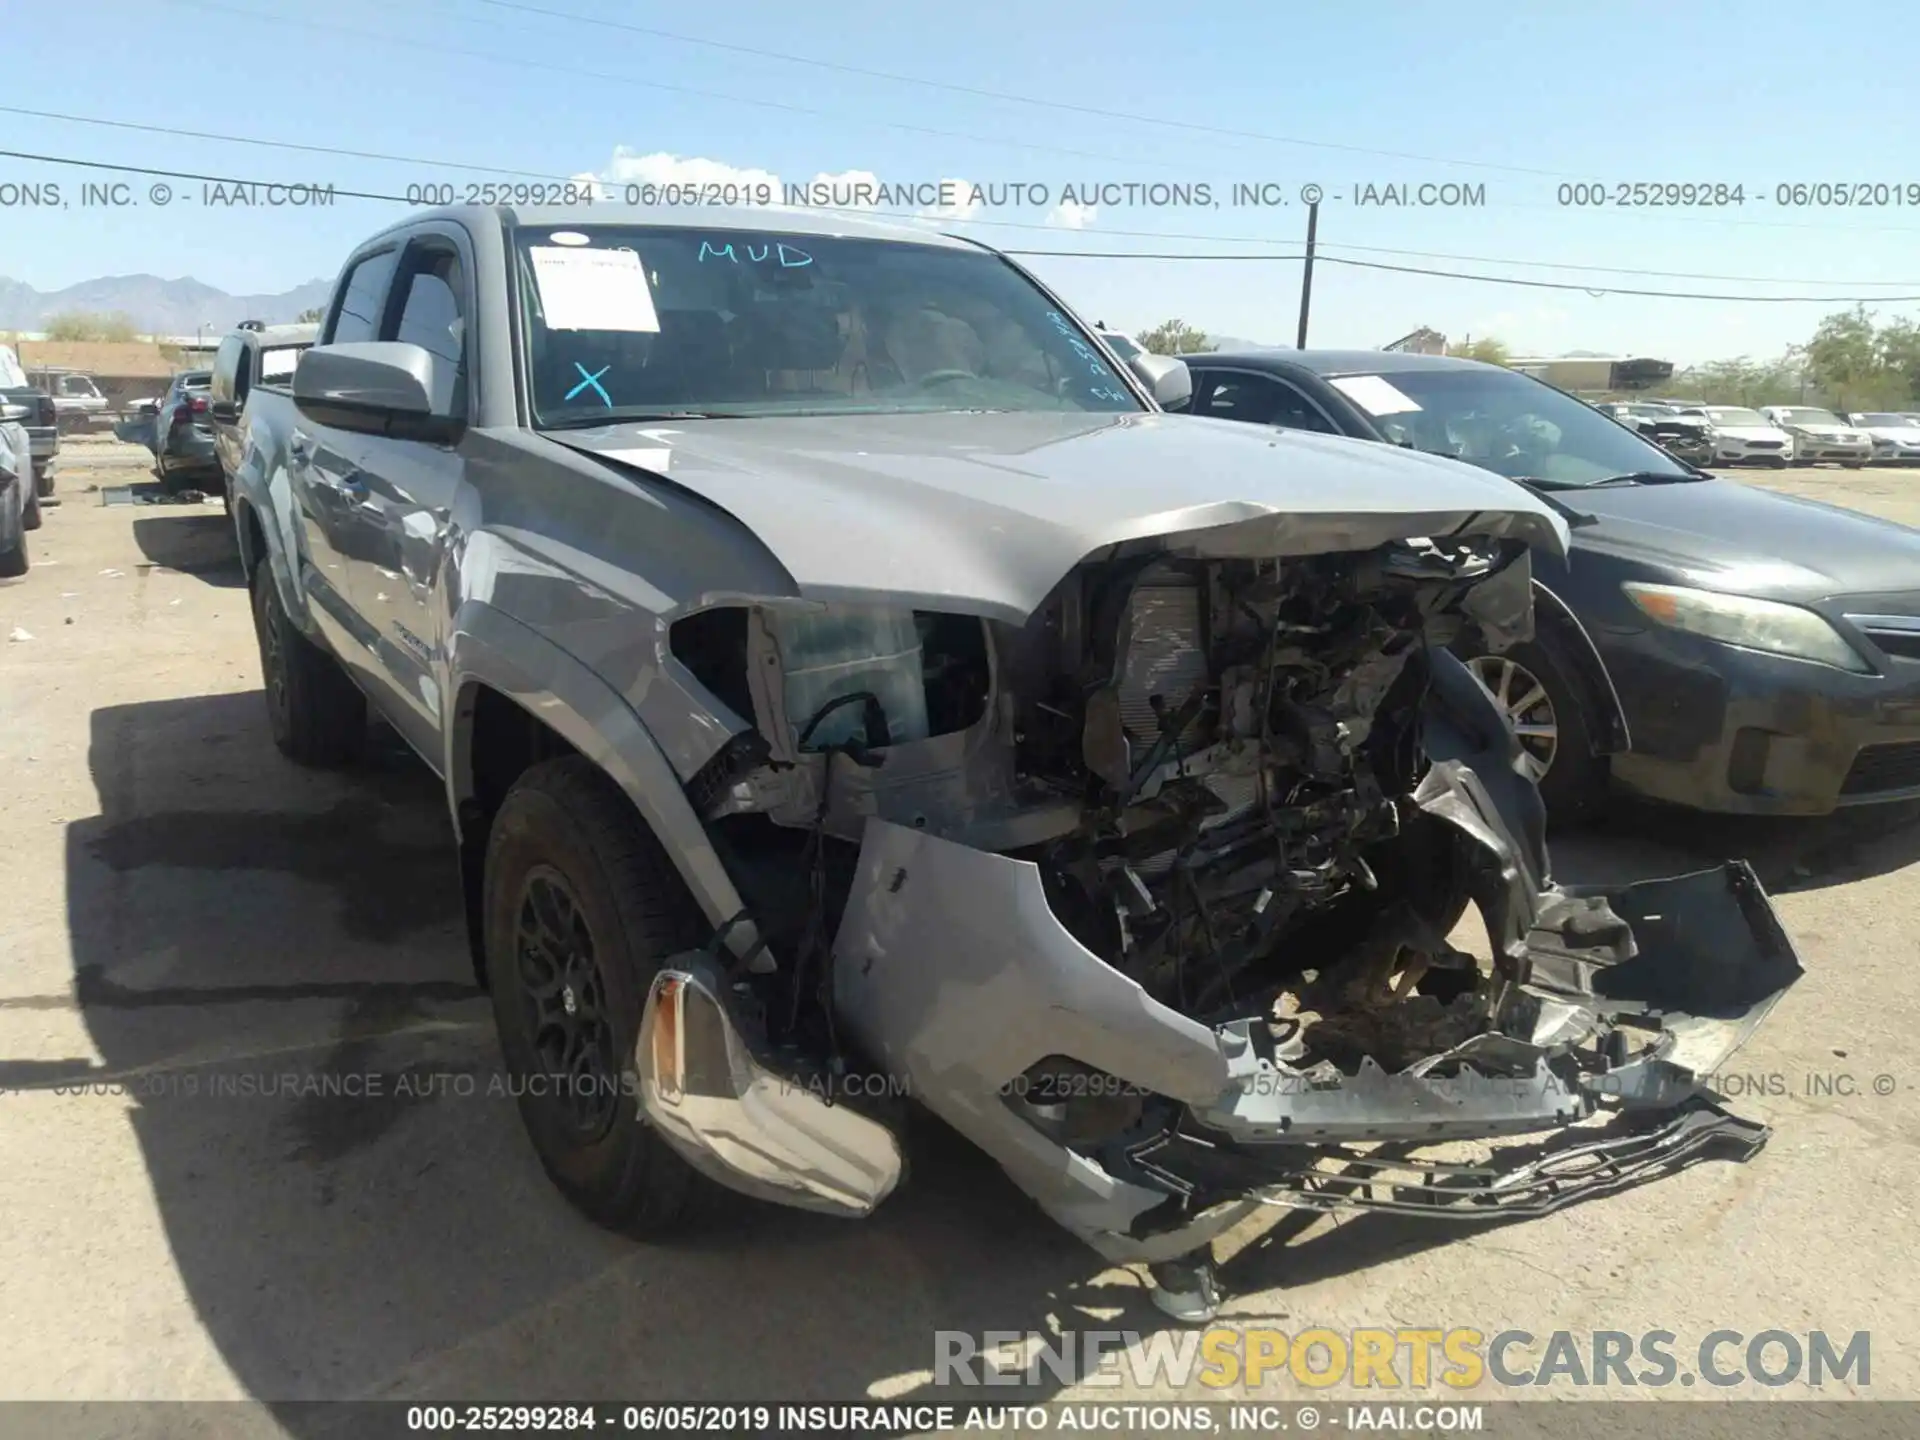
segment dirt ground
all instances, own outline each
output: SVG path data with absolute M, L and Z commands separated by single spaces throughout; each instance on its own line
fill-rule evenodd
M 911 1182 L 862 1224 L 718 1200 L 680 1243 L 643 1247 L 575 1217 L 544 1179 L 508 1100 L 484 1093 L 497 1061 L 487 1003 L 472 990 L 443 801 L 425 769 L 390 747 L 347 775 L 305 774 L 280 758 L 268 739 L 246 593 L 220 506 L 104 505 L 88 487 L 144 481 L 138 452 L 105 441 L 73 441 L 26 579 L 0 583 L 0 894 L 0 1398 L 867 1398 L 929 1397 L 936 1330 L 1162 1329 L 1133 1272 L 1107 1267 L 1044 1219 L 988 1162 L 937 1130 L 915 1136 Z M 1874 1333 L 1869 1396 L 1920 1399 L 1920 1354 L 1898 1317 L 1920 1314 L 1914 1197 L 1919 1191 L 1920 827 L 1911 811 L 1805 825 L 1733 823 L 1630 811 L 1554 847 L 1561 879 L 1613 880 L 1665 874 L 1744 854 L 1759 866 L 1809 971 L 1743 1054 L 1740 1108 L 1777 1128 L 1752 1164 L 1717 1163 L 1531 1223 L 1461 1230 L 1374 1216 L 1333 1223 L 1278 1211 L 1230 1237 L 1228 1321 L 1282 1326 L 1674 1331 L 1685 1349 L 1713 1330 Z M 1920 473 L 1821 469 L 1755 481 L 1920 524 Z M 374 1099 L 301 1094 L 314 1076 L 379 1076 Z

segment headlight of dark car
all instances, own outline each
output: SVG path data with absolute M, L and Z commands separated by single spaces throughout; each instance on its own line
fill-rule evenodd
M 1747 649 L 1824 664 L 1856 673 L 1872 673 L 1870 665 L 1825 618 L 1802 606 L 1686 587 L 1627 581 L 1621 589 L 1640 611 L 1663 626 Z

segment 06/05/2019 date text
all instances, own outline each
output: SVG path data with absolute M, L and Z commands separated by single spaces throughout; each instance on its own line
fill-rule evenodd
M 1791 182 L 1756 185 L 1733 182 L 1565 182 L 1556 187 L 1556 202 L 1563 208 L 1722 208 L 1769 204 L 1785 208 L 1920 208 L 1920 180 L 1913 181 Z

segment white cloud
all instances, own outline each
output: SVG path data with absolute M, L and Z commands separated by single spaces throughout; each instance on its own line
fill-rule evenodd
M 1087 205 L 1071 200 L 1062 200 L 1045 216 L 1045 224 L 1051 227 L 1078 230 L 1090 227 L 1096 220 L 1099 206 Z
M 976 194 L 977 188 L 971 181 L 955 177 L 944 177 L 938 182 L 941 196 L 950 197 L 950 203 L 936 204 L 916 211 L 916 218 L 951 223 L 969 221 L 985 207 Z
M 616 148 L 608 165 L 598 178 L 615 183 L 626 182 L 657 185 L 736 186 L 770 187 L 773 194 L 779 194 L 781 183 L 777 175 L 764 169 L 738 167 L 722 161 L 701 157 L 683 157 L 664 152 L 638 154 L 622 145 Z

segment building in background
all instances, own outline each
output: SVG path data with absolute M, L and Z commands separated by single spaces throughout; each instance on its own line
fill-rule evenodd
M 1447 352 L 1447 338 L 1444 334 L 1424 326 L 1381 347 L 1383 351 L 1418 354 L 1443 355 Z
M 1650 389 L 1671 380 L 1674 368 L 1673 362 L 1646 357 L 1631 357 L 1578 355 L 1555 357 L 1514 357 L 1508 363 L 1509 367 L 1573 393 L 1593 395 Z

